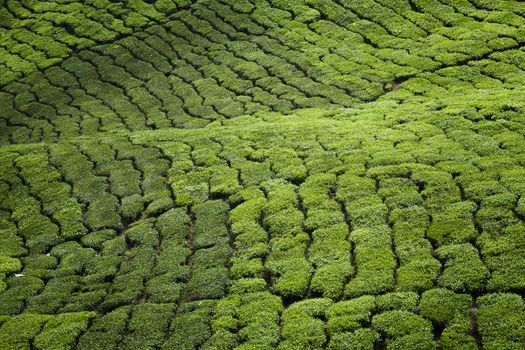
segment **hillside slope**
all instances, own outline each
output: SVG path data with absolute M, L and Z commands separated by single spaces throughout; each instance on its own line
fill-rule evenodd
M 24 349 L 524 349 L 525 339 L 525 86 L 525 3 L 517 1 L 379 0 L 371 1 L 316 0 L 86 1 L 7 1 L 0 1 L 0 295 L 0 349 Z

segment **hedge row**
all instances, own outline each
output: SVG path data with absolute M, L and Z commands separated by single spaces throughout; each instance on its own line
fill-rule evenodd
M 215 200 L 196 205 L 192 207 L 192 212 L 195 217 L 190 238 L 190 244 L 192 251 L 189 261 L 191 268 L 191 275 L 185 288 L 185 293 L 190 300 L 207 299 L 216 299 L 224 297 L 229 280 L 227 265 L 231 255 L 231 248 L 229 244 L 230 237 L 226 223 L 229 206 L 221 200 Z
M 348 228 L 340 204 L 330 196 L 330 192 L 336 187 L 336 175 L 319 173 L 308 177 L 298 190 L 302 200 L 302 204 L 306 211 L 305 227 L 312 232 L 313 241 L 308 250 L 309 261 L 315 266 L 315 271 L 311 281 L 311 290 L 333 299 L 338 299 L 342 294 L 345 283 L 353 271 L 350 254 L 350 244 L 348 240 Z
M 8 22 L 2 65 L 5 87 L 0 95 L 1 115 L 0 124 L 6 128 L 0 143 L 16 143 L 50 141 L 117 129 L 130 130 L 201 127 L 211 122 L 263 111 L 290 112 L 299 108 L 320 107 L 329 109 L 354 106 L 360 102 L 373 101 L 396 87 L 389 96 L 393 99 L 417 98 L 421 95 L 441 99 L 447 90 L 452 94 L 467 87 L 489 89 L 496 87 L 518 88 L 523 75 L 518 48 L 524 37 L 519 27 L 522 20 L 518 10 L 509 9 L 502 3 L 487 10 L 442 3 L 419 1 L 416 10 L 405 4 L 375 1 L 353 4 L 337 1 L 267 2 L 238 4 L 227 1 L 199 2 L 162 0 L 151 3 L 137 0 L 124 5 L 98 1 L 84 4 L 62 4 L 10 1 L 0 14 Z M 67 57 L 73 48 L 80 52 L 73 57 Z
M 473 305 L 470 294 L 458 294 L 446 289 L 431 289 L 419 296 L 412 292 L 387 293 L 380 296 L 364 296 L 336 303 L 330 299 L 310 299 L 297 302 L 284 309 L 279 298 L 266 292 L 230 296 L 219 301 L 205 300 L 181 304 L 173 319 L 174 304 L 144 304 L 122 307 L 97 318 L 91 312 L 64 313 L 57 315 L 34 314 L 30 313 L 3 318 L 0 327 L 0 336 L 6 349 L 33 346 L 38 349 L 72 347 L 98 349 L 119 346 L 128 349 L 138 348 L 191 349 L 198 347 L 206 349 L 223 348 L 285 348 L 302 349 L 325 347 L 332 349 L 359 349 L 385 345 L 389 349 L 411 348 L 418 349 L 435 349 L 432 331 L 440 328 L 439 347 L 446 349 L 464 348 L 473 349 L 477 348 L 473 327 L 477 324 L 483 347 L 489 349 L 519 347 L 523 339 L 523 299 L 516 294 L 494 293 L 479 297 Z M 278 323 L 282 312 L 282 327 L 279 331 Z
M 353 297 L 365 294 L 379 294 L 391 290 L 394 282 L 393 278 L 396 265 L 392 248 L 392 240 L 390 230 L 386 222 L 387 216 L 387 209 L 381 198 L 376 195 L 376 184 L 373 179 L 354 175 L 352 172 L 339 176 L 338 183 L 337 198 L 343 201 L 346 212 L 350 220 L 351 229 L 350 240 L 355 246 L 354 250 L 356 274 L 345 287 L 345 295 Z
M 0 13 L 0 17 L 5 25 L 3 29 L 5 37 L 2 43 L 3 58 L 2 77 L 1 84 L 3 85 L 33 71 L 46 68 L 60 62 L 74 50 L 90 47 L 102 42 L 111 41 L 122 35 L 128 35 L 154 21 L 165 19 L 167 13 L 174 12 L 189 5 L 191 1 L 181 0 L 164 0 L 153 3 L 149 3 L 145 1 L 132 1 L 128 3 L 113 3 L 104 0 L 81 3 L 68 2 L 59 4 L 50 2 L 26 1 L 8 1 Z
M 298 197 L 295 186 L 283 180 L 272 180 L 264 183 L 263 188 L 267 196 L 268 202 L 264 211 L 263 225 L 268 228 L 270 251 L 264 264 L 271 274 L 272 283 L 274 292 L 286 298 L 293 298 L 302 297 L 307 290 L 313 270 L 311 263 L 305 257 L 306 249 L 310 238 L 308 234 L 303 231 L 304 215 L 299 208 Z

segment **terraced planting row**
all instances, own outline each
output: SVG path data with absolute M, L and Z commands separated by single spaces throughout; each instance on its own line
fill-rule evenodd
M 97 5 L 105 11 L 115 11 L 123 16 L 142 16 L 141 30 L 128 31 L 78 47 L 53 61 L 52 68 L 46 65 L 22 78 L 6 83 L 0 93 L 1 143 L 19 143 L 53 141 L 117 129 L 140 130 L 172 127 L 197 128 L 209 123 L 263 111 L 289 113 L 299 108 L 319 108 L 336 109 L 374 100 L 391 90 L 434 97 L 467 89 L 512 89 L 521 86 L 523 79 L 523 44 L 525 37 L 519 3 L 493 11 L 449 4 L 430 1 L 396 2 L 328 2 L 204 1 L 169 5 L 173 14 L 163 17 L 153 7 L 163 8 L 164 1 L 141 5 L 142 12 L 131 12 L 138 4 L 130 2 L 127 9 Z M 56 14 L 44 6 L 28 2 L 41 9 L 34 15 L 39 18 Z M 5 12 L 17 2 L 9 1 Z M 68 4 L 73 8 L 86 5 Z M 145 26 L 156 18 L 157 23 Z M 52 45 L 48 49 L 58 53 Z
M 108 42 L 134 33 L 149 25 L 165 19 L 167 15 L 190 6 L 192 2 L 187 0 L 172 0 L 148 1 L 134 0 L 123 2 L 115 2 L 107 0 L 92 0 L 80 2 L 68 0 L 55 1 L 15 0 L 1 0 L 0 5 L 0 32 L 2 36 L 0 43 L 0 81 L 2 85 L 35 71 L 42 70 L 59 63 L 76 51 L 101 43 Z
M 324 0 L 68 1 L 0 0 L 0 349 L 175 349 L 180 350 L 421 349 L 524 349 L 525 339 L 525 95 L 524 82 L 525 3 L 517 1 L 451 0 Z
M 393 125 L 378 118 L 358 118 L 356 122 L 311 118 L 303 125 L 270 114 L 258 117 L 270 121 L 192 131 L 167 130 L 76 139 L 56 144 L 5 146 L 2 152 L 2 270 L 4 274 L 1 339 L 17 346 L 30 343 L 44 350 L 48 332 L 65 332 L 63 343 L 88 349 L 120 346 L 126 348 L 229 348 L 233 345 L 290 348 L 345 348 L 383 343 L 390 348 L 430 348 L 437 338 L 442 348 L 476 348 L 476 340 L 489 348 L 520 346 L 525 336 L 520 326 L 525 310 L 520 294 L 524 287 L 523 218 L 525 214 L 523 154 L 512 147 L 512 140 L 523 135 L 500 127 L 496 132 L 475 134 L 468 128 L 445 129 L 419 121 Z M 14 325 L 27 327 L 29 332 L 7 336 Z

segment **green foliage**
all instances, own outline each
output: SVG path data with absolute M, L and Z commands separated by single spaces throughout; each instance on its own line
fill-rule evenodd
M 490 349 L 496 349 L 498 346 L 511 349 L 519 347 L 519 344 L 523 344 L 525 334 L 523 321 L 524 307 L 522 298 L 515 294 L 495 293 L 483 296 L 478 299 L 478 320 L 479 330 L 484 346 Z
M 0 273 L 9 274 L 20 271 L 22 267 L 22 265 L 19 259 L 4 256 L 0 256 Z
M 137 194 L 133 194 L 133 195 L 122 198 L 121 211 L 123 217 L 128 219 L 132 219 L 136 218 L 141 214 L 144 209 L 144 201 L 141 196 Z
M 222 298 L 225 294 L 225 287 L 229 280 L 228 277 L 228 272 L 226 268 L 222 267 L 207 268 L 204 267 L 194 270 L 191 280 L 188 282 L 187 286 L 194 298 L 198 299 L 215 298 Z
M 419 298 L 418 294 L 413 292 L 397 292 L 393 293 L 387 293 L 376 297 L 376 305 L 377 309 L 381 311 L 396 310 L 402 310 L 406 311 L 415 312 L 416 311 Z
M 248 292 L 225 298 L 218 302 L 215 311 L 215 318 L 212 324 L 215 333 L 206 346 L 225 346 L 231 342 L 220 342 L 221 339 L 229 338 L 227 339 L 235 338 L 235 332 L 239 335 L 239 339 L 240 347 L 251 348 L 256 347 L 269 348 L 277 346 L 279 338 L 279 328 L 278 324 L 279 316 L 283 309 L 281 299 L 266 292 L 262 292 L 252 293 Z
M 108 346 L 115 346 L 122 338 L 122 334 L 125 330 L 126 324 L 129 317 L 129 307 L 123 307 L 108 313 L 101 317 L 96 318 L 87 332 L 82 335 L 79 340 L 78 347 L 81 349 L 88 349 L 90 348 L 101 349 Z
M 170 349 L 177 348 L 187 350 L 193 349 L 203 344 L 211 335 L 211 327 L 210 329 L 211 316 L 215 302 L 209 301 L 197 301 L 199 302 L 188 303 L 181 308 L 178 317 L 174 318 L 170 325 L 171 335 L 169 339 L 162 345 L 162 349 Z
M 24 276 L 16 277 L 16 276 L 6 280 L 7 284 L 7 288 L 0 296 L 2 302 L 0 306 L 0 314 L 5 315 L 17 314 L 23 309 L 25 301 L 31 296 L 34 296 L 43 290 L 44 283 L 40 278 L 29 276 Z
M 479 257 L 477 250 L 471 244 L 463 244 L 459 245 L 450 245 L 439 248 L 436 252 L 439 258 L 446 261 L 444 265 L 445 269 L 439 279 L 440 286 L 457 291 L 468 291 L 481 288 L 488 277 L 489 273 Z
M 95 312 L 82 312 L 80 313 L 66 313 L 55 316 L 46 323 L 41 333 L 36 336 L 34 340 L 34 344 L 37 349 L 63 349 L 73 346 L 78 336 L 87 329 L 89 320 L 95 317 Z
M 49 320 L 50 316 L 46 315 L 23 314 L 15 317 L 10 317 L 0 328 L 0 338 L 2 347 L 6 349 L 21 349 L 25 348 L 29 349 L 33 338 L 39 333 L 42 326 Z
M 348 232 L 348 227 L 344 224 L 340 224 L 324 229 L 320 229 L 313 232 L 314 241 L 309 249 L 309 257 L 311 262 L 317 267 L 311 282 L 311 290 L 321 292 L 325 297 L 336 298 L 341 295 L 344 287 L 344 283 L 347 278 L 353 272 L 353 268 L 350 262 L 350 244 L 347 240 Z
M 328 347 L 328 349 L 333 350 L 363 350 L 370 349 L 374 348 L 374 345 L 380 337 L 379 333 L 371 329 L 367 328 L 362 328 L 352 332 L 346 332 L 335 335 L 331 337 Z
M 351 232 L 350 239 L 355 243 L 355 256 L 357 275 L 345 286 L 345 295 L 350 296 L 355 296 L 365 294 L 380 294 L 389 291 L 393 285 L 393 274 L 396 264 L 393 253 L 391 249 L 391 239 L 387 225 L 368 228 L 357 229 Z
M 83 245 L 93 248 L 97 250 L 101 250 L 105 242 L 115 238 L 116 234 L 114 230 L 106 229 L 92 232 L 82 237 L 81 241 Z
M 441 268 L 439 261 L 432 256 L 432 246 L 425 238 L 425 228 L 430 225 L 427 212 L 421 207 L 413 206 L 411 207 L 394 209 L 390 215 L 390 221 L 394 223 L 393 228 L 396 255 L 400 265 L 397 271 L 396 289 L 402 291 L 420 291 L 432 288 Z
M 471 202 L 460 202 L 450 206 L 445 210 L 432 216 L 433 219 L 432 224 L 427 233 L 428 237 L 436 241 L 439 245 L 465 243 L 477 236 L 477 234 L 472 221 L 472 214 L 475 212 L 476 208 L 475 204 Z
M 467 294 L 458 294 L 446 289 L 432 289 L 423 293 L 419 305 L 420 314 L 429 319 L 435 324 L 444 328 L 440 340 L 440 345 L 445 349 L 452 349 L 456 348 L 467 349 L 473 349 L 477 348 L 476 342 L 471 333 L 471 313 L 472 297 Z
M 519 226 L 510 226 L 507 230 L 507 235 L 494 240 L 491 245 L 487 244 L 487 250 L 492 255 L 485 257 L 484 262 L 491 273 L 491 277 L 487 284 L 488 288 L 493 291 L 497 290 L 504 291 L 521 288 L 525 282 L 524 278 L 520 272 L 525 261 L 521 248 L 515 249 L 520 246 L 518 237 L 520 237 L 523 231 L 523 227 Z
M 372 318 L 372 327 L 379 332 L 385 334 L 387 341 L 387 347 L 390 349 L 401 349 L 405 348 L 418 349 L 434 349 L 435 345 L 433 341 L 432 326 L 430 322 L 422 317 L 407 311 L 387 311 Z
M 173 208 L 157 217 L 156 226 L 160 234 L 163 239 L 169 239 L 173 238 L 181 241 L 185 239 L 188 233 L 188 227 L 190 220 L 184 208 Z
M 162 344 L 172 315 L 174 306 L 170 304 L 150 304 L 146 303 L 135 306 L 132 310 L 130 319 L 128 325 L 129 334 L 125 336 L 123 340 L 125 349 L 153 349 Z
M 274 288 L 278 294 L 288 297 L 302 296 L 306 291 L 310 279 L 311 269 L 311 265 L 304 257 L 303 253 L 308 237 L 305 235 L 290 238 L 276 239 L 273 243 L 272 250 L 266 263 L 266 266 L 275 277 Z
M 223 241 L 223 238 L 227 238 L 228 233 L 225 225 L 228 206 L 223 202 L 218 200 L 216 201 L 209 201 L 192 207 L 196 217 L 195 226 L 195 233 L 194 246 L 197 248 L 203 248 Z
M 521 349 L 524 339 L 522 291 L 525 285 L 525 210 L 524 73 L 525 9 L 519 1 L 257 0 L 58 1 L 0 0 L 0 343 L 1 349 L 321 349 Z
M 330 299 L 310 299 L 293 304 L 283 312 L 282 320 L 283 324 L 282 335 L 283 339 L 278 348 L 286 349 L 291 347 L 295 349 L 301 349 L 320 348 L 325 344 L 326 339 L 323 322 L 319 318 L 324 316 L 325 312 L 332 302 Z
M 446 289 L 432 289 L 423 293 L 419 305 L 420 314 L 434 322 L 442 325 L 447 324 L 452 321 L 457 317 L 461 317 L 468 315 L 472 298 L 466 294 L 458 294 Z
M 361 328 L 369 322 L 375 306 L 375 299 L 371 296 L 363 296 L 354 299 L 337 303 L 331 305 L 327 311 L 327 315 L 328 319 L 327 328 L 331 335 L 343 334 L 347 332 L 352 332 Z
M 110 194 L 106 194 L 92 201 L 89 206 L 86 216 L 86 222 L 89 227 L 94 230 L 104 228 L 113 228 L 118 229 L 122 227 L 122 224 L 120 218 L 116 212 L 118 203 L 116 198 Z
M 371 179 L 363 177 L 359 177 L 352 174 L 353 173 L 349 173 L 339 177 L 337 195 L 338 199 L 346 201 L 352 201 L 352 200 L 371 195 L 375 193 L 375 182 Z

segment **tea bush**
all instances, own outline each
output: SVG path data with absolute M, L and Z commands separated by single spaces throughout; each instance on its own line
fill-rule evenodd
M 0 348 L 11 349 L 471 349 L 520 349 L 525 341 L 523 334 L 525 151 L 523 116 L 523 29 L 525 8 L 519 1 L 351 1 L 329 0 L 273 1 L 193 0 L 48 2 L 0 0 L 0 259 Z

